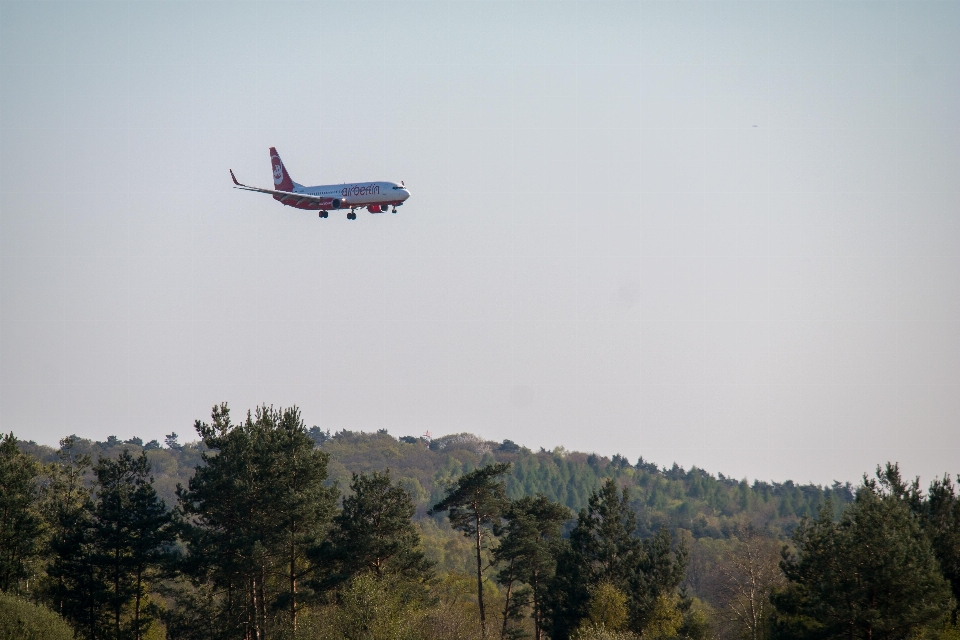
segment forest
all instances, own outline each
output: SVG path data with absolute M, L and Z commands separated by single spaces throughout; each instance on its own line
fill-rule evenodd
M 215 406 L 208 421 L 196 420 L 190 442 L 171 432 L 163 442 L 111 437 L 101 443 L 70 435 L 55 449 L 7 435 L 0 442 L 0 638 L 167 639 L 397 639 L 416 638 L 600 640 L 666 639 L 715 640 L 960 638 L 960 496 L 949 474 L 923 487 L 888 462 L 855 486 L 840 483 L 824 486 L 741 480 L 700 470 L 564 450 L 533 451 L 508 440 L 496 443 L 466 433 L 437 437 L 325 430 L 306 426 L 297 408 L 258 407 L 235 422 L 226 404 Z

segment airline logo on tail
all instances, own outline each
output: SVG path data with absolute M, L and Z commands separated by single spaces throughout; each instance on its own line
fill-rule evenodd
M 279 190 L 286 191 L 292 191 L 295 185 L 286 170 L 275 148 L 270 147 L 270 156 L 272 167 L 274 184 Z

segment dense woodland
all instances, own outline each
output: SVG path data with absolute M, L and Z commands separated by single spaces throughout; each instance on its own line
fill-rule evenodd
M 54 638 L 53 624 L 85 639 L 461 638 L 568 639 L 686 638 L 700 640 L 960 638 L 956 608 L 960 597 L 960 497 L 949 475 L 926 487 L 902 479 L 896 465 L 886 465 L 858 486 L 746 482 L 701 470 L 554 449 L 535 452 L 507 440 L 496 444 L 465 433 L 435 438 L 341 431 L 333 434 L 304 424 L 297 409 L 260 408 L 236 422 L 222 404 L 184 442 L 173 432 L 162 443 L 112 438 L 98 443 L 70 435 L 57 450 L 5 435 L 0 452 L 0 637 L 30 638 L 30 624 Z

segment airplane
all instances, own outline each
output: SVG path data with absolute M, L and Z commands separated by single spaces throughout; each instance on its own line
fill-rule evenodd
M 270 194 L 282 204 L 302 209 L 319 210 L 319 218 L 327 218 L 329 210 L 351 209 L 346 218 L 356 220 L 356 209 L 366 208 L 371 213 L 385 212 L 392 206 L 392 212 L 397 213 L 396 207 L 401 206 L 411 195 L 403 183 L 383 182 L 344 183 L 339 185 L 324 185 L 307 187 L 294 182 L 285 168 L 275 148 L 271 147 L 269 151 L 272 165 L 275 190 L 265 189 L 249 186 L 238 182 L 231 168 L 230 174 L 236 188 L 251 191 Z

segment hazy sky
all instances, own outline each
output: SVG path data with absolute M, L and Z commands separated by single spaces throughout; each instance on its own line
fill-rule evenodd
M 50 445 L 65 435 L 195 439 L 191 424 L 224 400 L 240 415 L 257 404 L 299 405 L 309 426 L 418 435 L 470 431 L 492 439 L 629 456 L 754 479 L 855 480 L 878 463 L 897 459 L 908 475 L 960 470 L 960 2 L 870 2 L 855 2 L 0 2 L 0 429 Z M 405 180 L 413 195 L 397 215 L 316 216 L 231 187 L 228 168 L 248 183 L 270 186 L 269 146 L 276 146 L 294 179 L 306 185 L 355 180 Z

